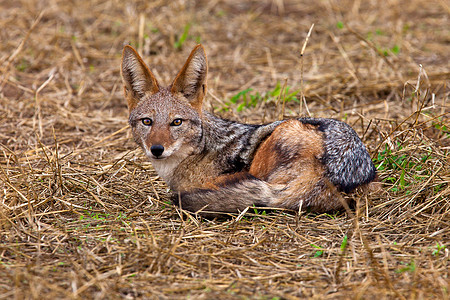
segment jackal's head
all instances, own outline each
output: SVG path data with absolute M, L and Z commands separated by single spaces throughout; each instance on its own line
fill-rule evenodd
M 130 115 L 129 120 L 135 140 L 144 150 L 149 158 L 153 160 L 160 160 L 171 158 L 182 160 L 191 154 L 200 152 L 203 146 L 202 137 L 202 102 L 206 92 L 207 60 L 204 48 L 198 44 L 191 53 L 183 67 L 169 87 L 161 87 L 152 73 L 135 50 L 130 46 L 125 46 L 122 59 L 121 72 L 124 85 L 125 96 L 127 100 Z

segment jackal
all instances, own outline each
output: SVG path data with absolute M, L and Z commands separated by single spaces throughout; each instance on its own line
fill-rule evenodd
M 340 192 L 350 193 L 359 186 L 366 185 L 376 178 L 376 170 L 364 145 L 354 130 L 348 125 L 338 120 L 325 118 L 301 118 L 279 121 L 263 125 L 244 124 L 219 118 L 203 109 L 202 102 L 206 95 L 207 59 L 203 46 L 197 45 L 169 87 L 162 87 L 137 52 L 130 46 L 124 46 L 121 71 L 129 112 L 129 121 L 135 141 L 142 147 L 159 176 L 165 181 L 174 193 L 173 203 L 193 212 L 239 212 L 250 206 L 282 208 L 297 210 L 301 207 L 318 212 L 339 209 L 344 205 Z

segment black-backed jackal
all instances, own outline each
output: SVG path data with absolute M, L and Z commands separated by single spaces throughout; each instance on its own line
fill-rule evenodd
M 203 46 L 198 45 L 193 50 L 179 73 L 169 87 L 162 87 L 136 51 L 130 46 L 124 47 L 121 70 L 129 112 L 129 120 L 135 141 L 142 147 L 158 174 L 174 192 L 173 203 L 193 212 L 239 212 L 251 205 L 298 210 L 300 205 L 313 211 L 325 211 L 342 208 L 343 204 L 340 191 L 349 193 L 359 186 L 370 183 L 376 176 L 376 170 L 364 145 L 356 133 L 349 125 L 333 119 L 315 118 L 302 118 L 285 120 L 263 125 L 249 125 L 222 119 L 203 110 L 202 101 L 206 95 L 207 59 Z

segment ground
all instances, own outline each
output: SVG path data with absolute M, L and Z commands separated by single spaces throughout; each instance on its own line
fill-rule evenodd
M 445 0 L 336 1 L 238 0 L 195 1 L 21 0 L 0 2 L 0 209 L 0 298 L 153 299 L 291 299 L 308 298 L 449 299 L 450 184 L 449 148 L 450 6 Z M 123 44 L 135 45 L 160 81 L 169 84 L 196 43 L 203 43 L 209 59 L 207 109 L 227 118 L 256 123 L 297 116 L 331 117 L 345 121 L 354 127 L 372 155 L 382 187 L 381 192 L 349 195 L 356 203 L 352 209 L 321 214 L 250 210 L 243 214 L 208 220 L 180 211 L 168 203 L 169 192 L 133 141 L 127 123 L 128 114 L 119 69 Z

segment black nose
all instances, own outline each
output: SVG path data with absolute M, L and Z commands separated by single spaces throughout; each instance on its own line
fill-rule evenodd
M 154 145 L 152 145 L 151 148 L 151 153 L 156 157 L 157 157 L 161 156 L 164 151 L 164 147 L 162 145 L 158 144 Z

